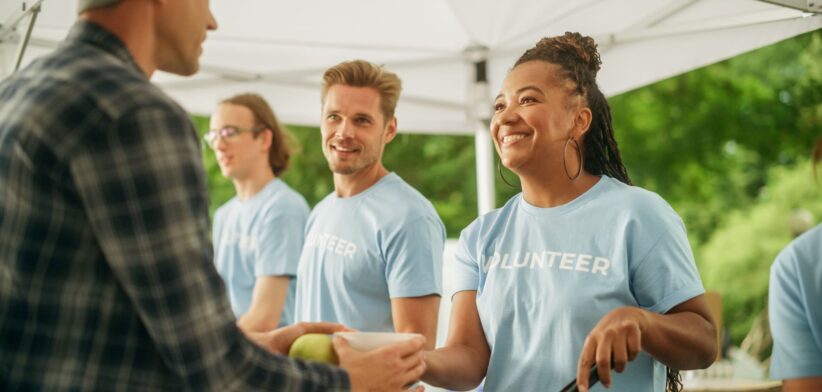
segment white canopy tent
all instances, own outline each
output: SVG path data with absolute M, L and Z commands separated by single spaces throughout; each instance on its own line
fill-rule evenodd
M 479 212 L 493 209 L 493 153 L 486 124 L 493 96 L 515 58 L 542 37 L 575 30 L 597 38 L 603 58 L 603 68 L 597 80 L 607 95 L 620 93 L 822 27 L 822 1 L 807 0 L 583 0 L 501 1 L 477 0 L 307 0 L 299 2 L 280 2 L 260 0 L 216 0 L 210 2 L 220 28 L 205 42 L 201 73 L 187 79 L 159 73 L 153 80 L 192 113 L 208 114 L 220 99 L 241 91 L 257 91 L 267 98 L 285 123 L 316 126 L 319 119 L 319 81 L 324 68 L 344 60 L 361 58 L 385 65 L 403 78 L 404 90 L 397 112 L 401 132 L 474 135 L 476 139 Z M 26 38 L 33 7 L 42 6 L 22 63 L 50 51 L 65 35 L 75 18 L 76 0 L 6 0 L 0 6 L 0 75 L 11 72 Z
M 192 113 L 209 114 L 218 100 L 242 91 L 257 91 L 267 98 L 285 123 L 316 126 L 319 120 L 319 82 L 323 69 L 346 59 L 361 58 L 384 64 L 403 78 L 404 90 L 397 112 L 401 132 L 474 135 L 476 142 L 479 210 L 483 212 L 493 209 L 493 154 L 486 124 L 494 94 L 515 58 L 542 37 L 575 30 L 597 38 L 604 64 L 598 80 L 606 95 L 617 94 L 822 27 L 822 0 L 578 0 L 504 1 L 474 0 L 307 0 L 296 2 L 254 0 L 211 0 L 220 27 L 205 42 L 201 73 L 186 79 L 158 73 L 153 79 Z M 75 17 L 76 0 L 1 0 L 0 11 L 0 77 L 13 71 L 37 6 L 41 6 L 22 64 L 53 49 L 67 32 Z M 438 347 L 445 339 L 450 311 L 450 300 L 441 303 L 438 328 Z M 452 292 L 451 268 L 443 268 L 444 293 Z M 453 262 L 454 241 L 447 241 L 444 259 L 446 264 Z M 486 81 L 476 71 L 485 68 Z

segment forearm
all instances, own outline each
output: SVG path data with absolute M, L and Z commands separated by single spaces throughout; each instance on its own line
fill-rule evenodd
M 254 308 L 239 318 L 236 325 L 245 332 L 266 332 L 277 328 L 279 324 L 283 306 L 283 302 L 274 300 L 270 309 Z
M 785 392 L 793 392 L 816 391 L 822 391 L 822 377 L 807 377 L 809 378 L 789 379 L 783 380 L 782 391 Z
M 437 324 L 436 318 L 432 319 L 434 321 L 397 324 L 395 327 L 395 331 L 401 333 L 415 333 L 423 335 L 426 339 L 424 350 L 432 350 L 436 347 Z M 431 319 L 429 316 L 427 320 Z
M 450 322 L 449 335 L 444 348 L 426 352 L 426 372 L 421 379 L 431 384 L 449 389 L 458 390 L 472 389 L 478 385 L 486 374 L 490 359 L 491 350 L 487 343 L 479 317 L 476 305 L 476 291 L 462 291 L 453 296 Z
M 265 318 L 255 317 L 249 313 L 241 317 L 237 322 L 237 326 L 245 332 L 262 332 L 269 331 L 273 329 L 276 329 L 279 323 L 279 316 L 273 316 L 270 318 Z
M 679 370 L 706 368 L 715 360 L 717 351 L 715 326 L 711 321 L 697 313 L 688 311 L 664 314 L 663 315 L 638 309 L 643 315 L 645 322 L 642 337 L 642 349 L 669 367 Z
M 437 295 L 428 295 L 430 296 L 407 298 L 400 298 L 392 299 L 392 314 L 394 326 L 396 332 L 417 333 L 426 337 L 426 343 L 424 349 L 429 350 L 433 350 L 436 345 L 436 340 L 440 297 Z
M 276 328 L 279 320 L 275 320 L 271 319 L 271 320 L 256 318 L 249 314 L 244 314 L 237 322 L 237 326 L 242 330 L 247 333 L 251 333 L 264 332 Z
M 237 324 L 243 331 L 264 332 L 270 331 L 278 327 L 287 295 L 290 278 L 283 276 L 262 276 L 257 278 L 252 298 L 252 303 L 247 313 L 240 317 Z
M 452 390 L 469 390 L 478 386 L 486 374 L 489 361 L 489 356 L 487 351 L 473 349 L 469 346 L 451 346 L 425 352 L 426 371 L 421 380 L 434 386 Z

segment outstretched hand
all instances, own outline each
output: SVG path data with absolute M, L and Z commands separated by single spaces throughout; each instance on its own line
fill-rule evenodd
M 641 309 L 633 307 L 622 307 L 609 313 L 601 319 L 588 336 L 585 341 L 578 364 L 577 382 L 578 388 L 581 392 L 587 392 L 589 387 L 588 383 L 590 370 L 593 364 L 596 364 L 600 381 L 607 387 L 611 387 L 611 369 L 621 373 L 630 361 L 634 360 L 642 348 L 642 336 L 646 323 L 645 317 Z
M 341 324 L 322 322 L 311 323 L 307 322 L 301 322 L 289 326 L 280 328 L 267 332 L 245 332 L 246 336 L 254 343 L 276 354 L 286 355 L 294 341 L 302 335 L 310 333 L 320 333 L 331 334 L 335 332 L 353 331 Z
M 334 348 L 340 361 L 340 366 L 348 371 L 351 383 L 351 388 L 353 392 L 372 391 L 408 391 L 423 392 L 423 387 L 419 386 L 408 388 L 420 379 L 425 370 L 424 354 L 423 349 L 426 339 L 421 335 L 409 341 L 394 344 L 367 352 L 360 352 L 350 347 L 346 340 L 337 336 L 333 339 Z

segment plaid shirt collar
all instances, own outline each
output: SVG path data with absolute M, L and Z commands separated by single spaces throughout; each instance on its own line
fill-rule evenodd
M 122 61 L 127 68 L 140 74 L 148 80 L 143 72 L 128 49 L 120 38 L 100 25 L 90 21 L 78 20 L 71 28 L 63 45 L 67 45 L 88 44 L 101 49 Z

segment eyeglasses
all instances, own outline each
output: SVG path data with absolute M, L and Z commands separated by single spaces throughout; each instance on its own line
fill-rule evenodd
M 236 141 L 236 137 L 241 133 L 248 132 L 256 133 L 264 130 L 264 127 L 258 127 L 246 128 L 227 125 L 220 129 L 211 129 L 202 137 L 209 147 L 214 148 L 218 138 L 219 138 L 228 143 L 232 143 Z

